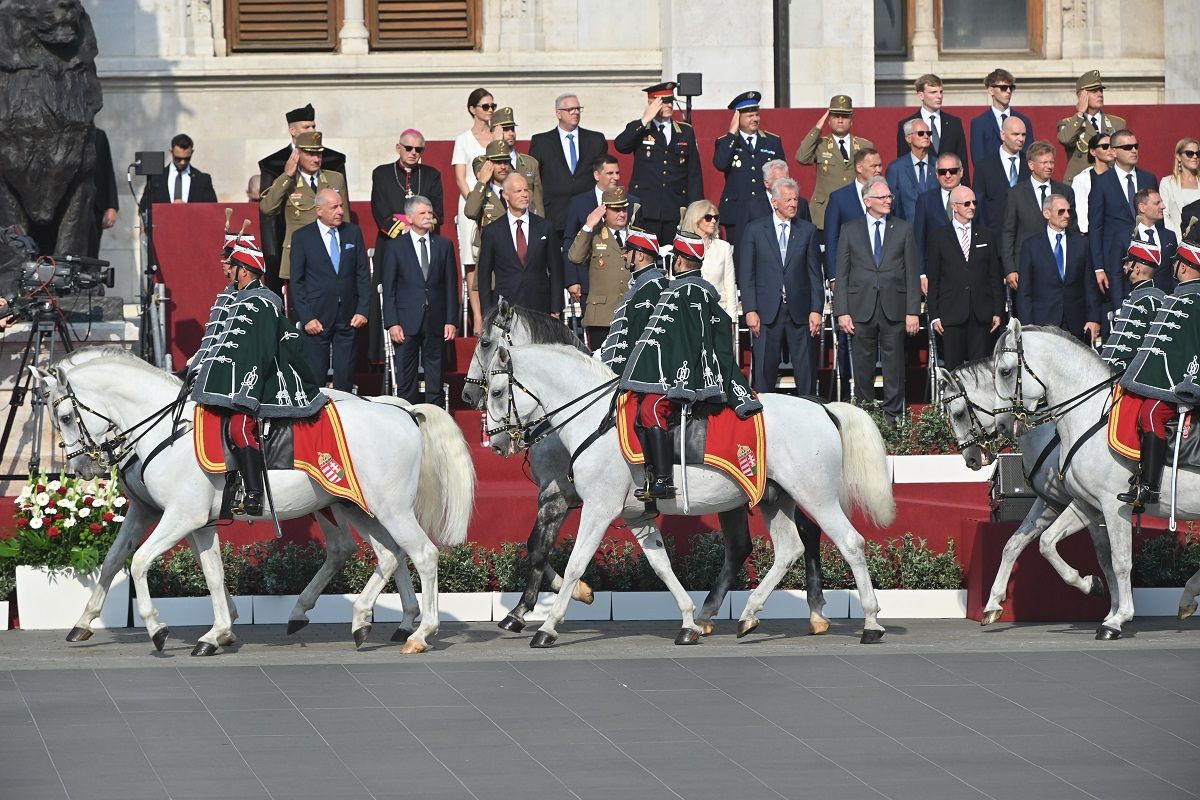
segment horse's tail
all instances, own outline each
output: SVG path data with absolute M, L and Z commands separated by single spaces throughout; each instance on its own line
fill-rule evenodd
M 875 423 L 865 411 L 847 403 L 833 402 L 825 406 L 838 420 L 842 445 L 842 503 L 844 507 L 853 504 L 860 508 L 876 526 L 887 527 L 895 519 L 895 505 L 883 439 Z
M 422 527 L 436 543 L 447 546 L 459 545 L 467 539 L 468 527 L 473 510 L 476 475 L 468 446 L 461 430 L 448 412 L 433 404 L 416 404 L 409 409 L 417 419 L 422 438 L 423 450 L 415 508 L 417 518 Z

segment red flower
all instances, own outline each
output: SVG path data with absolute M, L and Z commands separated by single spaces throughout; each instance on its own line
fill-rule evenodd
M 56 493 L 61 496 L 65 496 L 69 489 L 65 486 L 60 486 Z
M 103 519 L 105 522 L 109 522 L 113 521 L 115 515 L 111 512 L 105 512 L 103 515 Z
M 46 486 L 43 484 L 38 483 L 36 487 L 36 492 L 39 493 L 46 491 Z
M 56 510 L 56 505 L 51 502 L 46 507 L 46 513 L 54 513 Z
M 89 528 L 93 533 L 97 533 L 101 532 L 102 528 L 101 524 L 95 523 L 91 523 Z
M 51 526 L 47 532 L 49 537 L 53 538 L 59 536 L 59 529 L 55 526 Z
M 94 498 L 90 495 L 86 495 L 83 499 L 84 505 L 91 506 L 94 504 Z
M 16 527 L 24 527 L 28 523 L 28 519 L 22 517 L 18 517 L 15 521 Z
M 57 513 L 59 514 L 55 514 L 53 518 L 56 520 L 60 520 L 63 518 L 61 513 Z

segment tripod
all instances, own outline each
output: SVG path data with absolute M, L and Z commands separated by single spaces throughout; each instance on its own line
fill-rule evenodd
M 64 352 L 69 354 L 74 349 L 68 328 L 57 308 L 52 306 L 48 308 L 39 308 L 32 317 L 30 332 L 25 344 L 3 432 L 0 436 L 0 457 L 8 451 L 8 444 L 18 409 L 24 404 L 25 397 L 33 388 L 33 375 L 29 368 L 38 364 L 38 358 L 44 347 L 47 356 L 46 365 L 52 365 L 55 360 L 55 336 L 61 342 Z M 32 390 L 31 406 L 34 422 L 29 469 L 34 472 L 40 469 L 41 449 L 46 401 L 41 392 Z M 27 476 L 18 474 L 9 474 L 1 477 L 16 480 Z

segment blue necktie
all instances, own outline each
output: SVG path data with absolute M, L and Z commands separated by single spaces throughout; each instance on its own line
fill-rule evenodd
M 1018 180 L 1018 173 L 1016 165 L 1017 161 L 1017 156 L 1009 156 L 1010 164 L 1008 177 L 1010 188 L 1015 186 Z
M 1060 279 L 1065 281 L 1065 253 L 1063 245 L 1063 233 L 1058 233 L 1056 237 L 1056 242 L 1054 252 Z
M 780 230 L 778 242 L 780 251 L 781 261 L 786 265 L 787 233 L 787 223 L 780 223 Z
M 566 137 L 568 141 L 570 157 L 570 169 L 573 174 L 577 168 L 578 158 L 576 147 L 574 140 L 574 133 L 569 133 Z
M 1134 186 L 1132 174 L 1126 174 L 1126 180 L 1127 184 L 1126 189 L 1127 195 L 1131 210 L 1133 210 L 1135 217 L 1136 215 L 1136 207 L 1135 198 L 1136 190 Z
M 877 268 L 880 266 L 882 259 L 882 237 L 881 230 L 882 220 L 879 220 L 874 223 L 875 227 L 874 242 L 874 262 Z
M 340 247 L 338 246 L 337 231 L 331 228 L 329 231 L 329 253 L 335 274 L 339 273 L 340 267 Z
M 918 192 L 923 193 L 926 188 L 926 176 L 925 169 L 926 165 L 924 161 L 922 161 L 917 163 L 918 171 Z

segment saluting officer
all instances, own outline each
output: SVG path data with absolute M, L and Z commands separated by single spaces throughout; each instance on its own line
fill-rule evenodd
M 1104 87 L 1099 70 L 1090 70 L 1079 77 L 1076 82 L 1077 105 L 1075 114 L 1059 122 L 1057 128 L 1059 142 L 1065 146 L 1067 157 L 1067 165 L 1063 181 L 1069 184 L 1076 175 L 1088 168 L 1089 143 L 1092 137 L 1098 133 L 1109 135 L 1128 126 L 1124 119 L 1104 112 Z
M 853 109 L 852 99 L 848 95 L 840 94 L 831 98 L 827 111 L 804 138 L 795 155 L 796 160 L 803 165 L 816 165 L 816 182 L 811 205 L 812 222 L 823 232 L 825 214 L 830 194 L 856 179 L 853 161 L 855 154 L 861 150 L 875 147 L 871 141 L 851 134 Z M 827 120 L 829 124 L 830 135 L 822 138 L 822 130 Z
M 630 217 L 630 202 L 624 188 L 616 184 L 603 191 L 601 204 L 586 218 L 585 223 L 570 245 L 567 256 L 573 268 L 571 274 L 577 278 L 587 277 L 587 301 L 584 314 L 584 322 L 588 346 L 594 349 L 600 348 L 612 323 L 615 310 L 624 298 L 629 286 L 629 274 L 624 259 L 624 242 L 628 234 L 627 224 Z M 638 211 L 635 203 L 633 213 Z
M 673 119 L 676 82 L 664 82 L 645 88 L 649 100 L 641 118 L 631 121 L 613 142 L 617 152 L 634 154 L 632 181 L 628 190 L 642 200 L 642 226 L 656 233 L 660 241 L 671 241 L 679 224 L 681 210 L 692 202 L 703 198 L 703 182 L 694 129 L 690 124 Z
M 464 212 L 467 217 L 477 222 L 473 243 L 476 252 L 480 245 L 482 229 L 495 220 L 504 216 L 507 211 L 507 203 L 503 196 L 503 183 L 511 172 L 511 147 L 501 139 L 489 143 L 483 156 L 476 157 L 472 163 L 472 169 L 477 179 L 476 184 L 465 200 Z
M 717 139 L 713 159 L 714 167 L 725 174 L 726 180 L 719 207 L 719 212 L 727 241 L 736 248 L 744 224 L 754 219 L 769 215 L 772 209 L 763 180 L 762 168 L 768 161 L 783 158 L 782 140 L 778 135 L 761 130 L 760 109 L 761 92 L 747 91 L 737 96 L 727 107 L 734 112 L 728 133 Z
M 530 210 L 540 216 L 544 216 L 543 191 L 538 160 L 530 155 L 519 153 L 516 148 L 516 124 L 512 107 L 504 107 L 495 110 L 490 124 L 493 132 L 499 127 L 502 132 L 502 140 L 511 148 L 510 161 L 511 171 L 525 176 L 530 190 Z

